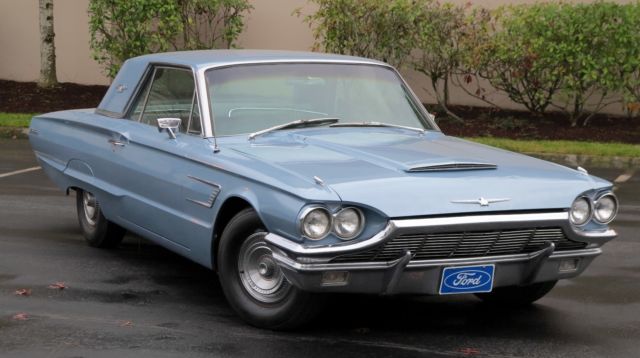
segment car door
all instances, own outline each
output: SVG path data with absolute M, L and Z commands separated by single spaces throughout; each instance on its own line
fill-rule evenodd
M 175 67 L 156 66 L 150 73 L 143 88 L 137 95 L 127 116 L 127 126 L 122 128 L 116 141 L 119 150 L 115 151 L 120 172 L 118 185 L 125 189 L 126 194 L 121 198 L 119 214 L 120 219 L 144 235 L 171 249 L 181 252 L 190 251 L 192 238 L 186 229 L 194 220 L 184 212 L 186 200 L 183 186 L 195 168 L 201 166 L 195 158 L 211 153 L 209 142 L 202 137 L 198 94 L 196 90 L 194 74 L 191 69 Z M 182 121 L 180 127 L 174 138 L 167 133 L 158 129 L 157 118 L 178 118 Z

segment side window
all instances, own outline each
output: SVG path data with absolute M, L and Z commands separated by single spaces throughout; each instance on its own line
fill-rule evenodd
M 193 108 L 192 106 L 191 117 L 188 128 L 188 133 L 193 134 L 201 134 L 202 131 L 201 126 L 198 97 L 194 92 Z
M 182 69 L 158 67 L 154 72 L 151 79 L 139 94 L 128 118 L 153 126 L 157 126 L 157 118 L 181 118 L 181 125 L 180 132 L 194 134 L 201 134 L 199 110 L 192 71 Z

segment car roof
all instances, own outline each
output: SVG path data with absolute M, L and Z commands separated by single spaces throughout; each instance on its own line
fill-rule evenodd
M 241 64 L 262 63 L 288 63 L 295 62 L 302 63 L 306 62 L 319 63 L 345 63 L 379 65 L 389 66 L 383 62 L 359 57 L 311 52 L 268 50 L 201 50 L 197 51 L 185 51 L 150 54 L 132 58 L 124 63 L 98 107 L 97 111 L 101 114 L 117 118 L 124 117 L 126 109 L 133 99 L 134 94 L 141 85 L 145 74 L 150 65 L 156 64 L 188 67 L 196 71 L 213 67 Z
M 209 50 L 189 51 L 169 52 L 145 55 L 133 58 L 129 61 L 133 62 L 156 63 L 163 63 L 187 66 L 197 69 L 245 63 L 268 62 L 336 62 L 365 63 L 381 65 L 385 63 L 378 61 L 360 57 L 314 52 L 271 50 L 239 50 Z

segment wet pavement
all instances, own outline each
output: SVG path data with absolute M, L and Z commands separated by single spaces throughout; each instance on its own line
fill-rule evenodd
M 436 297 L 402 297 L 336 296 L 318 321 L 297 332 L 274 332 L 251 328 L 238 319 L 225 301 L 214 273 L 130 234 L 118 250 L 100 250 L 86 246 L 78 228 L 73 197 L 67 197 L 38 170 L 0 178 L 0 357 L 167 357 L 171 356 L 272 357 L 451 357 L 640 357 L 640 270 L 640 170 L 588 168 L 590 172 L 610 180 L 620 179 L 615 188 L 623 206 L 614 227 L 621 236 L 604 247 L 604 252 L 581 277 L 560 282 L 552 292 L 532 307 L 520 309 L 492 308 L 482 304 L 472 296 Z M 37 166 L 26 141 L 0 141 L 0 174 Z M 48 287 L 57 282 L 64 282 L 66 289 Z M 21 289 L 31 290 L 24 296 L 14 294 Z

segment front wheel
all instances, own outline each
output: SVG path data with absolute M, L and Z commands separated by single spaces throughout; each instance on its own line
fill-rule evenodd
M 271 250 L 266 244 L 264 237 L 266 231 L 255 211 L 251 209 L 246 209 L 237 214 L 229 223 L 221 236 L 217 257 L 219 278 L 225 295 L 230 304 L 240 317 L 252 325 L 263 328 L 274 329 L 290 329 L 301 325 L 311 320 L 320 311 L 322 298 L 318 295 L 302 291 L 291 285 L 286 278 L 274 259 Z
M 88 244 L 93 247 L 104 248 L 114 248 L 121 242 L 126 232 L 123 228 L 107 220 L 102 213 L 99 203 L 93 194 L 87 191 L 81 190 L 76 190 L 76 203 L 78 219 L 81 230 Z
M 522 306 L 531 304 L 544 296 L 551 291 L 557 282 L 558 281 L 550 281 L 546 282 L 541 282 L 523 286 L 515 286 L 499 287 L 488 293 L 479 293 L 475 295 L 487 303 L 511 306 Z

